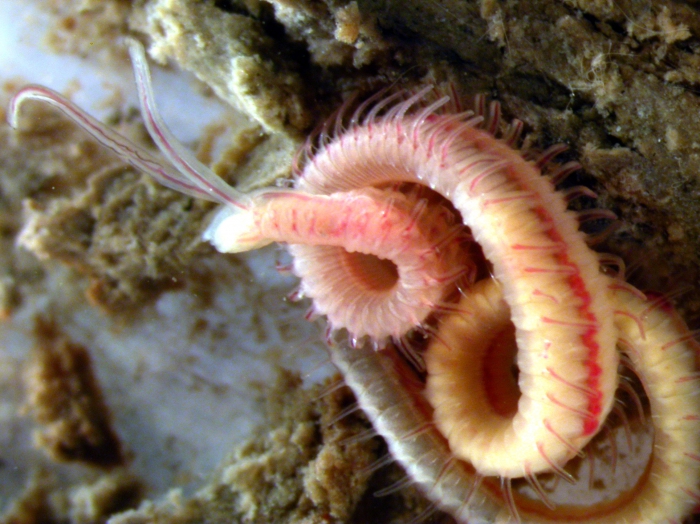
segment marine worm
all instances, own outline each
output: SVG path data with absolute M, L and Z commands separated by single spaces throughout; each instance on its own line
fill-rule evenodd
M 362 187 L 402 183 L 427 185 L 453 204 L 491 265 L 494 277 L 501 283 L 510 310 L 522 366 L 521 394 L 510 437 L 491 449 L 494 458 L 481 464 L 480 474 L 519 477 L 558 467 L 574 456 L 596 433 L 612 405 L 617 379 L 617 356 L 612 312 L 605 298 L 605 278 L 599 271 L 598 256 L 589 249 L 574 214 L 566 210 L 565 200 L 533 162 L 526 161 L 518 151 L 486 129 L 481 129 L 472 114 L 442 114 L 438 109 L 449 101 L 446 96 L 426 106 L 419 104 L 426 95 L 425 89 L 398 103 L 379 116 L 373 113 L 362 120 L 354 115 L 347 130 L 323 140 L 321 146 L 311 154 L 299 178 L 297 189 L 316 194 L 327 194 Z M 497 456 L 519 457 L 518 461 L 498 460 Z M 554 353 L 565 355 L 553 363 Z
M 677 523 L 689 515 L 700 499 L 700 346 L 677 313 L 663 299 L 651 299 L 628 284 L 613 278 L 608 280 L 608 297 L 615 313 L 618 346 L 626 364 L 641 381 L 651 414 L 639 422 L 650 421 L 653 439 L 648 457 L 635 460 L 635 469 L 615 474 L 616 447 L 611 444 L 603 462 L 614 464 L 603 481 L 606 491 L 589 503 L 590 483 L 562 468 L 557 474 L 571 482 L 566 496 L 557 496 L 562 484 L 532 476 L 514 487 L 508 479 L 484 476 L 454 451 L 449 432 L 440 427 L 440 411 L 450 412 L 465 437 L 475 438 L 474 446 L 482 447 L 487 436 L 505 430 L 513 399 L 512 376 L 499 385 L 485 383 L 493 374 L 483 372 L 484 362 L 496 354 L 510 354 L 513 332 L 501 286 L 492 279 L 482 280 L 461 300 L 460 309 L 442 320 L 437 338 L 432 340 L 425 356 L 428 378 L 425 387 L 401 359 L 391 353 L 349 349 L 338 345 L 330 347 L 331 359 L 340 370 L 379 434 L 385 436 L 393 457 L 404 466 L 409 477 L 443 509 L 465 524 L 500 522 L 608 524 L 627 523 Z M 513 370 L 507 358 L 505 362 L 487 362 L 485 366 L 502 367 L 495 372 L 502 377 Z M 582 461 L 592 461 L 597 449 L 583 448 L 590 455 Z M 487 425 L 483 431 L 477 427 L 476 438 L 468 426 Z M 500 410 L 494 407 L 497 397 L 504 401 Z M 504 392 L 488 392 L 491 387 L 503 387 Z M 631 431 L 625 420 L 620 430 Z M 627 455 L 637 454 L 636 449 L 628 449 Z M 435 387 L 434 381 L 449 383 Z
M 293 189 L 268 188 L 245 194 L 226 184 L 173 137 L 156 111 L 144 49 L 133 40 L 130 45 L 145 125 L 170 166 L 148 150 L 136 146 L 45 87 L 28 85 L 13 98 L 8 115 L 15 128 L 20 104 L 30 98 L 54 104 L 122 158 L 173 189 L 223 204 L 204 234 L 220 251 L 238 252 L 274 242 L 289 243 L 302 292 L 312 298 L 314 312 L 327 316 L 331 340 L 343 329 L 361 346 L 354 350 L 335 345 L 329 351 L 398 460 L 434 501 L 466 523 L 519 518 L 547 522 L 560 521 L 536 475 L 553 471 L 567 477 L 564 466 L 594 439 L 613 407 L 618 378 L 618 341 L 648 392 L 654 416 L 665 411 L 663 382 L 653 373 L 657 360 L 682 387 L 670 406 L 684 409 L 682 422 L 669 415 L 655 426 L 669 453 L 653 453 L 650 466 L 655 475 L 687 479 L 680 483 L 653 482 L 644 476 L 639 507 L 662 498 L 670 488 L 681 510 L 663 510 L 664 515 L 681 515 L 697 497 L 697 466 L 682 465 L 679 456 L 697 464 L 700 452 L 685 440 L 692 431 L 697 435 L 696 375 L 687 373 L 692 346 L 680 322 L 670 319 L 665 308 L 648 308 L 613 287 L 599 268 L 599 256 L 588 248 L 576 214 L 567 210 L 567 201 L 591 191 L 556 192 L 555 184 L 576 166 L 564 165 L 544 177 L 541 168 L 561 149 L 554 147 L 534 162 L 514 147 L 521 125 L 517 120 L 505 133 L 500 133 L 500 106 L 493 103 L 488 116 L 479 98 L 475 111 L 447 111 L 460 103 L 448 96 L 431 98 L 432 86 L 413 92 L 379 93 L 346 117 L 342 110 L 307 147 Z M 461 330 L 481 345 L 471 359 L 497 354 L 509 363 L 515 358 L 519 371 L 488 364 L 467 377 L 483 397 L 471 401 L 488 410 L 489 425 L 499 437 L 463 445 L 460 440 L 461 421 L 445 422 L 444 411 L 453 411 L 442 393 L 457 394 L 442 357 L 458 350 L 459 339 L 450 333 Z M 434 334 L 428 350 L 428 403 L 406 379 L 409 369 L 391 350 L 373 351 L 390 339 L 399 340 L 416 328 Z M 556 506 L 571 519 L 596 523 L 634 507 L 634 493 L 621 503 L 586 509 Z M 473 240 L 480 246 L 492 276 L 469 289 L 477 272 L 467 244 Z M 539 495 L 539 500 L 526 500 L 510 480 L 523 477 Z M 484 376 L 500 382 L 497 386 L 484 385 Z M 461 304 L 451 302 L 464 293 Z
M 617 522 L 681 522 L 700 502 L 700 345 L 673 307 L 661 297 L 651 299 L 632 287 L 614 282 L 610 284 L 611 300 L 616 304 L 615 321 L 620 333 L 618 342 L 621 350 L 627 357 L 634 372 L 639 376 L 649 401 L 651 414 L 650 421 L 654 431 L 653 452 L 648 469 L 636 490 L 633 501 L 620 512 Z
M 218 248 L 228 253 L 275 241 L 287 243 L 294 259 L 293 271 L 302 281 L 300 293 L 313 299 L 313 313 L 326 316 L 333 329 L 345 328 L 354 337 L 368 337 L 379 342 L 389 337 L 398 339 L 423 322 L 449 295 L 454 283 L 461 278 L 466 284 L 474 274 L 474 264 L 461 246 L 467 234 L 449 210 L 440 206 L 428 206 L 414 195 L 368 187 L 329 195 L 312 195 L 297 191 L 268 191 L 258 195 L 253 206 L 246 210 L 231 209 L 231 214 L 220 213 L 204 235 Z
M 256 249 L 272 242 L 288 243 L 294 256 L 294 271 L 302 278 L 301 293 L 313 300 L 313 314 L 325 315 L 331 329 L 346 329 L 354 340 L 368 337 L 378 344 L 392 337 L 398 339 L 423 322 L 452 292 L 457 281 L 470 282 L 474 265 L 461 245 L 472 237 L 445 206 L 428 206 L 420 191 L 381 191 L 370 187 L 326 196 L 270 187 L 250 193 L 242 193 L 225 183 L 178 142 L 163 122 L 157 111 L 144 51 L 140 44 L 132 39 L 130 49 L 146 127 L 163 154 L 172 165 L 166 165 L 150 152 L 109 129 L 59 94 L 45 87 L 32 85 L 22 88 L 11 101 L 8 117 L 11 126 L 17 128 L 20 105 L 27 100 L 39 100 L 55 106 L 128 163 L 148 173 L 165 185 L 190 195 L 224 204 L 202 236 L 221 251 L 230 253 Z
M 470 112 L 447 114 L 439 110 L 451 100 L 446 96 L 424 105 L 429 87 L 403 99 L 395 94 L 377 102 L 366 114 L 358 108 L 344 131 L 337 120 L 337 135 L 322 137 L 321 145 L 306 162 L 295 189 L 310 195 L 332 195 L 369 187 L 389 188 L 411 183 L 431 188 L 454 206 L 491 265 L 509 306 L 519 351 L 523 353 L 521 373 L 533 379 L 522 383 L 518 412 L 513 419 L 519 436 L 503 442 L 504 448 L 491 450 L 496 454 L 507 451 L 521 460 L 487 468 L 479 474 L 518 477 L 552 469 L 566 462 L 593 437 L 611 407 L 617 379 L 613 321 L 609 306 L 599 292 L 605 285 L 595 255 L 587 247 L 574 214 L 567 211 L 565 201 L 535 163 L 527 160 L 505 140 L 499 140 L 494 134 L 498 127 L 497 115 L 481 126 L 483 118 Z M 144 49 L 133 40 L 130 46 L 145 123 L 153 139 L 176 170 L 159 162 L 154 156 L 117 135 L 56 94 L 43 87 L 25 87 L 11 100 L 10 119 L 15 126 L 20 102 L 31 98 L 43 100 L 60 108 L 123 158 L 171 187 L 225 204 L 205 234 L 220 248 L 238 250 L 246 248 L 220 239 L 237 238 L 252 224 L 251 213 L 270 191 L 281 195 L 279 190 L 262 190 L 254 194 L 242 194 L 224 183 L 175 140 L 156 111 Z M 414 312 L 391 316 L 395 324 L 419 321 L 432 303 L 421 299 L 421 315 Z M 564 351 L 570 364 L 556 369 L 550 367 L 551 351 Z M 343 302 L 318 306 L 323 314 L 344 310 Z M 296 267 L 305 267 L 304 250 L 294 251 Z M 332 329 L 352 327 L 332 316 L 328 321 Z M 350 336 L 373 334 L 373 328 L 358 326 Z M 385 335 L 400 336 L 402 328 L 389 324 Z M 369 308 L 359 319 L 370 319 L 374 314 Z M 409 245 L 394 237 L 399 250 Z M 548 381 L 551 387 L 544 389 L 538 383 Z

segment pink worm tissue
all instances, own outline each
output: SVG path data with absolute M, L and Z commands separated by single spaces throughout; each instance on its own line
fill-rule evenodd
M 465 523 L 520 521 L 539 522 L 679 522 L 700 498 L 700 410 L 697 345 L 684 323 L 665 305 L 661 307 L 633 288 L 599 270 L 601 257 L 589 249 L 575 213 L 567 211 L 567 194 L 555 191 L 555 183 L 573 169 L 565 164 L 544 177 L 540 168 L 554 155 L 544 155 L 541 163 L 530 162 L 513 146 L 520 134 L 518 121 L 501 137 L 498 104 L 493 104 L 487 118 L 481 103 L 475 113 L 444 110 L 460 103 L 446 96 L 430 102 L 430 88 L 369 99 L 348 118 L 340 113 L 314 145 L 307 145 L 305 163 L 292 190 L 269 188 L 245 195 L 228 186 L 176 141 L 157 113 L 143 47 L 133 41 L 130 46 L 146 127 L 170 165 L 115 133 L 57 94 L 41 86 L 27 86 L 12 99 L 9 121 L 16 128 L 19 106 L 25 99 L 38 99 L 58 107 L 124 159 L 171 188 L 224 204 L 204 235 L 221 251 L 237 253 L 273 242 L 288 243 L 303 294 L 312 299 L 312 313 L 327 316 L 330 343 L 346 329 L 355 347 L 331 343 L 330 354 L 394 456 L 434 502 Z M 590 505 L 550 500 L 558 485 L 546 483 L 551 472 L 577 485 L 578 479 L 565 468 L 605 429 L 609 413 L 622 418 L 615 404 L 620 356 L 645 387 L 656 441 L 647 465 L 632 488 Z M 425 352 L 428 376 L 424 383 L 411 378 L 415 372 L 387 342 L 404 346 L 416 329 L 430 335 Z M 501 409 L 470 396 L 495 391 L 507 400 Z M 516 392 L 499 384 L 484 384 L 486 375 L 517 384 Z M 622 380 L 619 388 L 642 407 L 638 394 Z M 494 354 L 507 361 L 512 347 L 515 362 L 489 362 Z M 590 189 L 575 188 L 568 195 L 591 195 Z M 536 496 L 524 495 L 522 478 Z M 478 351 L 463 347 L 466 338 Z M 464 391 L 466 377 L 475 384 Z M 517 364 L 517 378 L 508 370 Z M 475 254 L 474 241 L 484 255 Z
M 617 380 L 617 357 L 612 311 L 605 297 L 606 285 L 595 254 L 587 247 L 574 213 L 567 212 L 564 200 L 534 164 L 523 159 L 520 153 L 478 126 L 472 115 L 441 114 L 435 110 L 447 100 L 411 111 L 426 94 L 422 92 L 390 108 L 382 117 L 371 117 L 361 124 L 353 126 L 321 147 L 309 160 L 298 181 L 297 190 L 318 194 L 332 194 L 362 187 L 404 183 L 426 185 L 453 203 L 492 267 L 492 274 L 503 288 L 519 343 L 518 364 L 522 395 L 507 438 L 484 454 L 462 458 L 481 461 L 481 473 L 513 478 L 549 470 L 568 461 L 592 438 L 612 406 Z

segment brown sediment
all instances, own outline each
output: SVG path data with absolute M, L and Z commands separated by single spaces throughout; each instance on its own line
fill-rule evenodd
M 43 38 L 44 43 L 56 52 L 74 54 L 79 56 L 98 55 L 106 62 L 111 62 L 116 59 L 126 60 L 126 52 L 113 44 L 129 32 L 127 18 L 133 4 L 128 0 L 88 0 L 84 1 L 60 0 L 39 0 L 39 4 L 50 14 L 53 22 Z
M 342 415 L 355 401 L 348 387 L 336 388 L 330 392 L 324 391 L 329 385 L 304 388 L 298 375 L 282 371 L 273 387 L 265 387 L 267 421 L 259 436 L 237 447 L 202 489 L 189 499 L 175 494 L 167 500 L 115 518 L 110 522 L 114 524 L 222 522 L 267 524 L 271 522 L 304 523 L 346 522 L 361 524 L 400 521 L 414 512 L 427 509 L 428 505 L 416 491 L 410 488 L 374 501 L 373 493 L 403 475 L 399 468 L 389 467 L 374 474 L 371 467 L 386 451 L 378 438 L 353 439 L 369 429 L 369 424 L 361 411 Z
M 77 189 L 67 197 L 51 199 L 47 204 L 35 199 L 25 201 L 24 209 L 26 221 L 19 237 L 19 243 L 41 259 L 60 261 L 76 269 L 89 278 L 88 296 L 93 303 L 112 311 L 151 301 L 162 291 L 180 286 L 189 262 L 208 251 L 199 241 L 199 226 L 211 206 L 163 189 L 142 179 L 141 175 L 120 162 L 94 172 L 85 187 Z
M 7 245 L 0 255 L 6 260 L 2 264 L 6 317 L 20 303 L 23 289 L 40 279 L 48 260 L 57 260 L 76 268 L 90 279 L 90 296 L 96 304 L 113 311 L 152 301 L 160 291 L 173 286 L 173 278 L 181 277 L 185 262 L 208 251 L 197 246 L 201 226 L 196 220 L 188 221 L 187 217 L 197 213 L 201 220 L 208 208 L 155 185 L 142 185 L 139 175 L 119 162 L 76 127 L 45 106 L 28 104 L 20 116 L 21 132 L 14 133 L 4 122 L 0 127 L 0 142 L 4 145 L 0 164 L 4 199 L 2 203 L 3 243 Z M 145 139 L 138 123 L 118 118 L 122 131 L 137 141 Z M 20 236 L 23 246 L 34 252 L 35 256 L 13 246 Z M 170 232 L 179 234 L 177 241 L 179 249 L 172 249 Z M 15 89 L 12 85 L 5 85 L 6 90 Z M 44 262 L 38 264 L 35 255 Z
M 126 458 L 119 438 L 111 424 L 111 417 L 93 369 L 92 360 L 86 348 L 73 342 L 61 331 L 53 320 L 37 317 L 35 330 L 36 346 L 26 372 L 25 381 L 28 394 L 27 407 L 40 427 L 35 433 L 35 443 L 54 460 L 61 462 L 74 462 L 104 468 L 112 468 L 126 464 Z
M 4 524 L 33 524 L 90 523 L 101 524 L 106 522 L 110 516 L 136 507 L 142 499 L 146 489 L 141 481 L 123 469 L 118 469 L 94 480 L 74 485 L 59 480 L 46 473 L 37 473 L 29 482 L 20 496 L 14 500 L 0 518 Z

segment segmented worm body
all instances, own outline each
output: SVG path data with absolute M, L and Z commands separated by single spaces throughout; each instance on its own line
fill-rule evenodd
M 237 251 L 244 247 L 275 241 L 289 244 L 294 260 L 294 273 L 301 278 L 300 293 L 313 298 L 315 314 L 325 315 L 336 329 L 345 328 L 355 337 L 368 337 L 380 341 L 390 337 L 399 338 L 424 321 L 453 288 L 452 284 L 462 277 L 469 281 L 474 265 L 460 243 L 466 230 L 449 209 L 439 206 L 427 206 L 418 196 L 368 187 L 361 189 L 324 195 L 316 195 L 295 191 L 264 192 L 258 197 L 256 205 L 245 212 L 238 210 L 218 216 L 206 234 L 218 248 L 228 252 Z
M 536 477 L 526 478 L 527 482 L 501 489 L 497 478 L 480 475 L 472 465 L 455 456 L 446 431 L 434 424 L 433 395 L 438 397 L 443 409 L 463 410 L 477 405 L 483 417 L 456 413 L 455 418 L 497 427 L 488 429 L 497 435 L 505 421 L 488 407 L 492 402 L 484 391 L 488 386 L 477 379 L 486 348 L 509 325 L 502 288 L 493 281 L 480 281 L 460 303 L 461 311 L 450 314 L 441 325 L 440 332 L 427 351 L 428 394 L 403 361 L 390 353 L 348 349 L 338 345 L 330 348 L 332 360 L 358 395 L 359 402 L 380 434 L 385 435 L 393 456 L 405 466 L 410 477 L 444 509 L 464 523 L 512 522 L 545 523 L 575 522 L 589 524 L 648 523 L 679 523 L 700 502 L 700 375 L 698 364 L 700 348 L 685 324 L 664 300 L 646 298 L 643 293 L 617 280 L 608 279 L 608 296 L 614 309 L 619 347 L 625 356 L 624 361 L 638 376 L 648 398 L 653 437 L 652 451 L 626 489 L 589 505 L 575 498 L 554 504 L 548 498 L 557 492 L 557 484 L 543 485 Z M 430 392 L 432 380 L 444 381 L 447 372 L 458 378 L 449 382 L 448 387 L 463 389 L 449 395 Z M 583 492 L 591 489 L 585 479 L 576 479 L 576 488 Z M 568 472 L 562 471 L 560 476 L 575 481 Z M 610 489 L 614 488 L 616 478 L 608 479 Z M 442 368 L 435 360 L 449 359 Z M 593 455 L 596 451 L 587 447 L 583 450 Z M 527 495 L 528 487 L 538 498 Z M 461 339 L 467 332 L 469 340 Z
M 488 130 L 479 128 L 472 115 L 445 115 L 435 112 L 443 99 L 425 108 L 414 107 L 425 93 L 420 93 L 392 107 L 384 116 L 367 118 L 361 125 L 354 125 L 314 153 L 298 181 L 299 190 L 323 194 L 401 182 L 427 185 L 452 202 L 493 267 L 493 276 L 501 283 L 518 339 L 521 398 L 510 429 L 502 439 L 462 457 L 468 460 L 479 460 L 481 474 L 518 477 L 544 471 L 565 463 L 594 435 L 610 409 L 616 386 L 617 354 L 615 350 L 613 318 L 603 292 L 606 284 L 598 269 L 598 258 L 587 246 L 574 214 L 567 212 L 564 200 L 532 162 L 525 161 L 520 153 L 498 139 Z
M 203 236 L 223 252 L 237 252 L 276 242 L 289 244 L 302 292 L 312 299 L 312 312 L 327 316 L 331 342 L 346 329 L 357 348 L 331 344 L 330 354 L 392 452 L 429 497 L 464 523 L 522 520 L 537 522 L 643 522 L 647 504 L 656 506 L 654 516 L 673 522 L 687 514 L 698 495 L 700 463 L 697 347 L 685 325 L 665 304 L 656 307 L 632 287 L 613 281 L 599 270 L 599 256 L 588 248 L 576 214 L 567 211 L 567 194 L 555 191 L 555 184 L 576 166 L 568 163 L 543 176 L 541 171 L 558 149 L 547 151 L 538 163 L 528 160 L 514 146 L 520 134 L 518 121 L 502 134 L 499 105 L 493 103 L 488 115 L 479 97 L 475 111 L 448 112 L 449 97 L 430 99 L 431 88 L 375 97 L 347 116 L 341 112 L 315 141 L 310 141 L 293 190 L 271 188 L 244 195 L 227 185 L 173 138 L 156 111 L 144 51 L 138 43 L 130 44 L 145 123 L 169 165 L 105 127 L 56 93 L 37 85 L 24 88 L 13 99 L 9 114 L 13 126 L 22 100 L 40 99 L 58 107 L 128 162 L 172 188 L 224 204 Z M 577 483 L 567 464 L 590 449 L 609 415 L 622 418 L 614 406 L 620 353 L 642 383 L 649 399 L 656 445 L 635 487 L 606 501 L 585 506 L 550 500 L 557 487 L 546 482 L 549 473 Z M 381 352 L 373 351 L 392 340 L 401 344 L 417 329 L 430 335 L 425 355 L 428 379 L 423 385 L 390 346 Z M 568 196 L 591 195 L 590 190 L 575 187 Z M 473 256 L 472 242 L 477 242 L 484 256 Z M 475 275 L 492 275 L 474 284 Z
M 632 503 L 624 509 L 618 521 L 643 522 L 679 522 L 700 503 L 700 364 L 700 346 L 684 322 L 663 297 L 648 298 L 630 286 L 611 283 L 611 298 L 616 305 L 616 325 L 619 330 L 618 346 L 626 356 L 631 367 L 641 380 L 650 404 L 651 422 L 654 432 L 654 449 L 649 466 Z

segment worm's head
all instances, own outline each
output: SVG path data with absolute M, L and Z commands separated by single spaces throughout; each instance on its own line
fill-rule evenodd
M 218 251 L 226 253 L 238 253 L 257 249 L 273 242 L 260 234 L 259 221 L 255 208 L 244 209 L 224 204 L 218 211 L 210 224 L 203 233 L 203 239 L 210 242 Z

